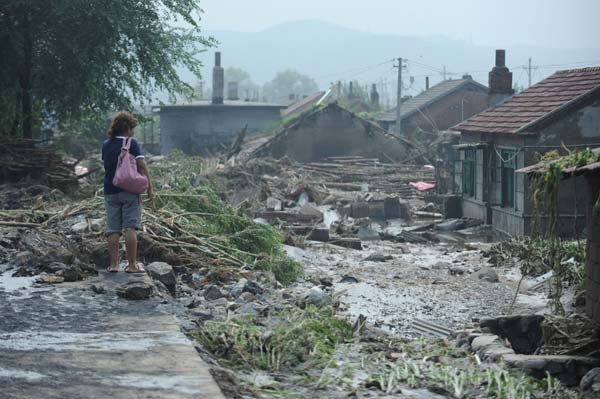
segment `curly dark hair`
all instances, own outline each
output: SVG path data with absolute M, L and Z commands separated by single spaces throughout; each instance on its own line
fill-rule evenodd
M 139 122 L 132 113 L 127 111 L 121 111 L 116 114 L 113 118 L 109 128 L 107 134 L 110 138 L 114 138 L 120 135 L 124 135 L 131 129 L 135 128 Z

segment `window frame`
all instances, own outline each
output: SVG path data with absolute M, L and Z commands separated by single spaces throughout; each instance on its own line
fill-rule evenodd
M 500 156 L 500 187 L 501 191 L 500 202 L 501 207 L 506 208 L 517 209 L 516 202 L 516 164 L 518 152 L 515 148 L 499 148 Z
M 476 178 L 477 156 L 477 150 L 474 148 L 469 148 L 464 150 L 464 158 L 462 161 L 462 194 L 472 198 L 476 198 Z

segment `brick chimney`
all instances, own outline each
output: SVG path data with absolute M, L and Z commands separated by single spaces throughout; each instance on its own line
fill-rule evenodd
M 239 100 L 238 89 L 238 82 L 230 81 L 232 82 L 228 82 L 227 86 L 227 90 L 228 96 L 227 94 L 227 99 L 231 101 Z
M 371 88 L 370 98 L 371 106 L 375 109 L 379 109 L 379 94 L 377 91 L 376 84 L 372 84 L 372 90 Z
M 509 96 L 515 93 L 512 87 L 512 74 L 506 66 L 505 61 L 506 54 L 504 49 L 497 49 L 496 52 L 495 65 L 489 73 L 489 92 L 492 96 L 497 94 Z
M 213 68 L 213 77 L 212 88 L 213 92 L 212 97 L 212 104 L 223 104 L 224 96 L 224 70 L 221 66 L 221 53 L 216 51 L 215 56 L 215 64 Z

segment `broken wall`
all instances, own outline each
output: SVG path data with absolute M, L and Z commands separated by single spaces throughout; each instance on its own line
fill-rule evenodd
M 379 127 L 359 117 L 335 104 L 331 104 L 302 118 L 276 135 L 256 152 L 256 156 L 268 156 L 276 158 L 288 157 L 296 161 L 304 163 L 318 161 L 328 157 L 345 156 L 361 156 L 367 158 L 377 158 L 382 162 L 397 162 L 408 158 L 411 150 L 409 145 L 386 133 Z
M 248 125 L 247 135 L 264 131 L 271 125 L 278 122 L 280 118 L 280 109 L 275 107 L 241 106 L 213 106 L 209 105 L 198 107 L 191 106 L 174 108 L 169 109 L 164 106 L 160 113 L 160 154 L 167 154 L 176 149 L 180 150 L 189 155 L 205 154 L 210 151 L 227 149 L 246 124 Z

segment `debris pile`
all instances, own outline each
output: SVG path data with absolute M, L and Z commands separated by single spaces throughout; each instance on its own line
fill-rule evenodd
M 0 142 L 0 184 L 9 183 L 22 183 L 25 181 L 32 183 L 38 183 L 53 188 L 58 188 L 64 191 L 69 191 L 78 187 L 77 178 L 73 171 L 75 166 L 66 164 L 53 148 L 40 148 L 36 147 L 34 142 L 22 140 L 23 141 L 6 141 Z

